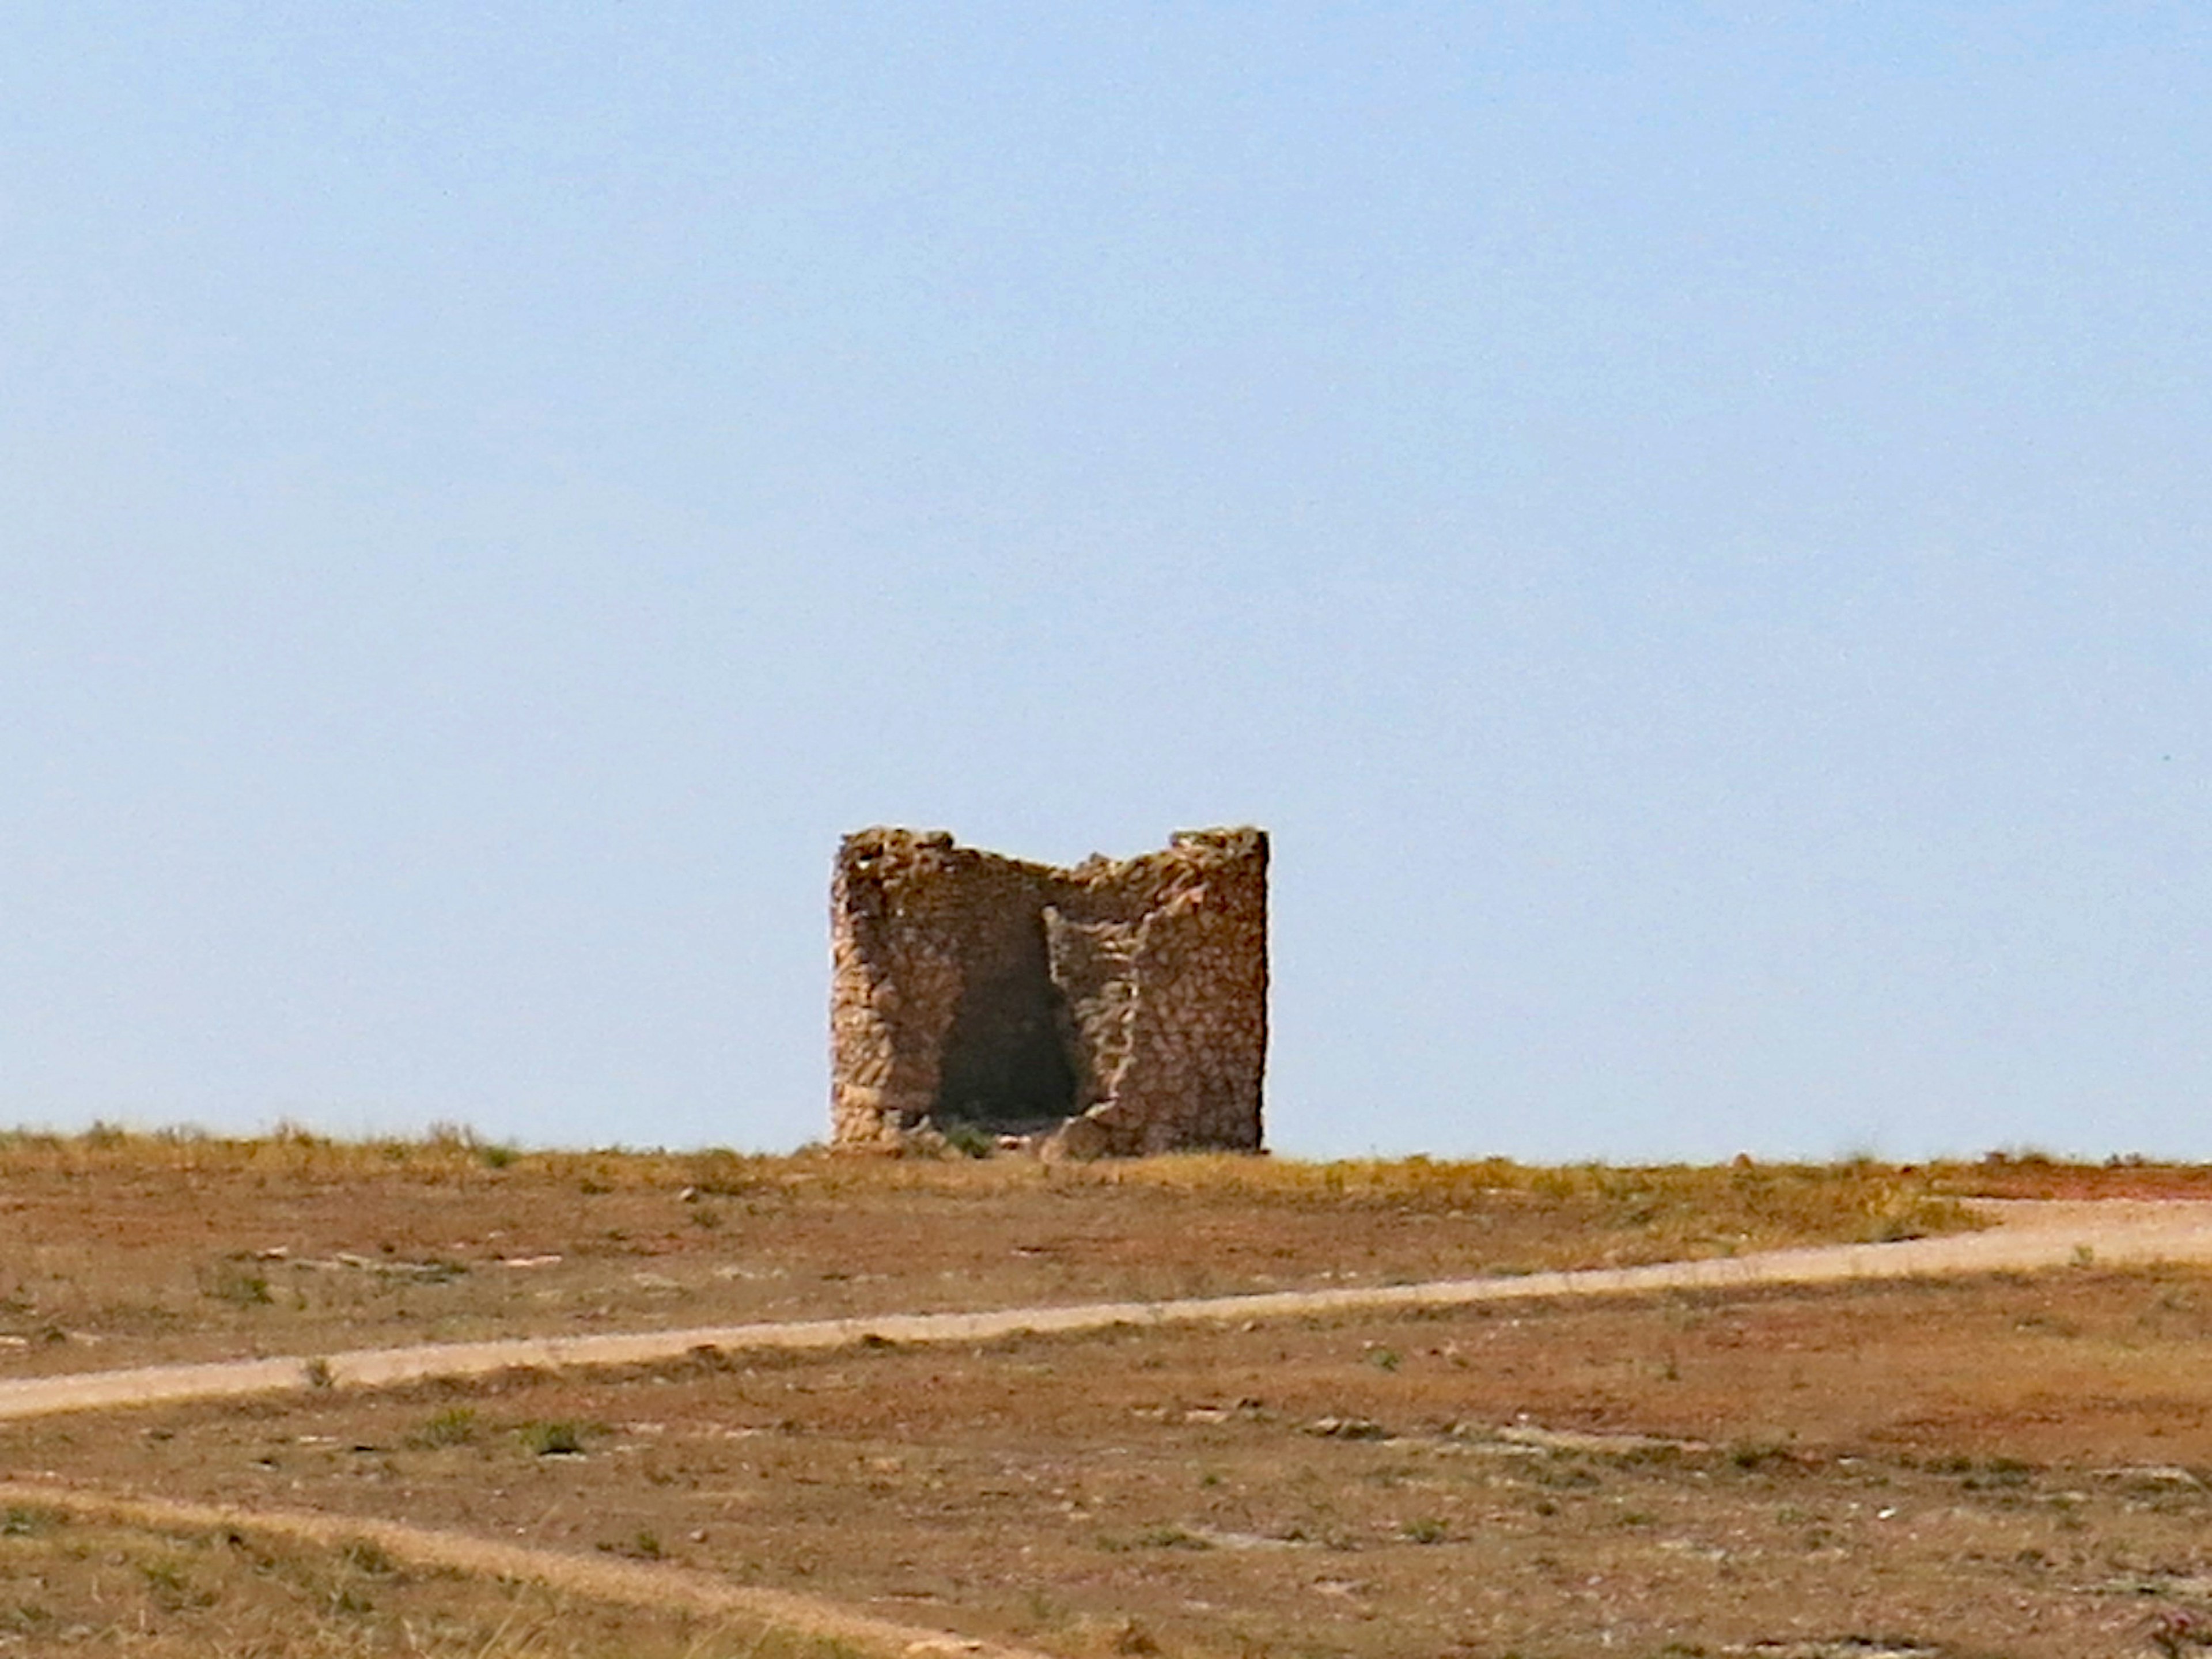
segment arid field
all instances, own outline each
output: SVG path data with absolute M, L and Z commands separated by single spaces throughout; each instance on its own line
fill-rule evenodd
M 1741 1285 L 1100 1328 L 922 1345 L 873 1339 L 800 1353 L 719 1346 L 618 1370 L 523 1369 L 381 1389 L 316 1387 L 0 1421 L 0 1653 L 725 1656 L 944 1650 L 1218 1656 L 2065 1656 L 2183 1653 L 2212 1644 L 2212 1279 L 2197 1263 L 2103 1261 L 2085 1242 L 2047 1270 L 1803 1286 Z M 1909 1238 L 1984 1225 L 1979 1199 L 2212 1198 L 2203 1171 L 1992 1160 L 1969 1165 L 1628 1169 L 1197 1158 L 1080 1165 L 620 1153 L 515 1153 L 454 1133 L 417 1144 L 340 1145 L 296 1133 L 251 1142 L 103 1133 L 0 1138 L 0 1380 L 449 1341 L 1478 1279 Z

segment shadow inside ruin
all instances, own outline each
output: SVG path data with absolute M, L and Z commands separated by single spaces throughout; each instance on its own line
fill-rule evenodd
M 965 1124 L 995 1133 L 1027 1134 L 1054 1129 L 1076 1112 L 1077 1079 L 1069 1058 L 1063 999 L 1050 974 L 1042 919 L 1033 919 L 1016 946 L 964 983 L 946 1041 L 933 1121 L 949 1129 Z

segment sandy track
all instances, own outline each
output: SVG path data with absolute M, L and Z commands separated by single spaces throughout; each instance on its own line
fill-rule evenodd
M 704 1328 L 690 1330 L 359 1351 L 323 1357 L 169 1366 L 22 1380 L 0 1385 L 0 1419 L 325 1387 L 387 1385 L 428 1377 L 480 1375 L 519 1365 L 586 1367 L 664 1360 L 705 1346 L 732 1350 L 832 1348 L 869 1341 L 973 1342 L 1024 1331 L 1077 1332 L 1126 1324 L 1244 1321 L 1401 1307 L 1429 1307 L 1611 1295 L 2038 1270 L 2084 1263 L 2212 1262 L 2212 1201 L 2008 1202 L 1985 1206 L 1997 1225 L 1984 1232 L 1889 1244 L 1808 1248 L 1731 1259 L 1497 1278 L 1189 1299 Z M 407 1565 L 536 1583 L 605 1602 L 745 1620 L 910 1659 L 929 1655 L 975 1655 L 980 1659 L 1051 1659 L 1048 1655 L 881 1619 L 826 1600 L 733 1584 L 697 1571 L 543 1549 L 389 1520 L 174 1502 L 41 1481 L 0 1481 L 0 1504 L 31 1505 L 165 1532 L 230 1529 L 331 1548 L 365 1540 Z
M 898 1656 L 966 1655 L 980 1659 L 1050 1659 L 1037 1652 L 872 1617 L 828 1601 L 780 1591 L 734 1585 L 711 1575 L 665 1565 L 649 1565 L 526 1547 L 393 1521 L 341 1516 L 304 1510 L 267 1510 L 167 1501 L 42 1482 L 0 1482 L 0 1504 L 39 1508 L 167 1533 L 231 1531 L 333 1548 L 356 1541 L 374 1544 L 394 1560 L 417 1567 L 531 1582 L 606 1603 L 742 1620 Z
M 1983 1205 L 1997 1224 L 1984 1231 L 1893 1243 L 1814 1247 L 1702 1261 L 1400 1285 L 1257 1293 L 1161 1302 L 1123 1302 L 732 1325 L 569 1338 L 549 1337 L 358 1350 L 325 1355 L 145 1367 L 0 1382 L 0 1420 L 327 1387 L 375 1387 L 494 1373 L 511 1368 L 588 1368 L 656 1363 L 706 1347 L 726 1351 L 830 1349 L 878 1341 L 913 1344 L 970 1343 L 1024 1333 L 1073 1333 L 1127 1325 L 1253 1321 L 1347 1312 L 1627 1294 L 2038 1270 L 2080 1263 L 2212 1262 L 2212 1200 L 2019 1201 Z

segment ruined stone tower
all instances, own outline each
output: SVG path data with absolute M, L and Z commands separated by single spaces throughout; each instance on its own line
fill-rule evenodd
M 1253 828 L 1178 832 L 1165 850 L 1121 861 L 1097 857 L 1066 870 L 957 846 L 948 834 L 877 828 L 847 836 L 839 848 L 832 892 L 833 980 L 831 1000 L 833 1142 L 841 1147 L 893 1147 L 919 1130 L 968 1127 L 1031 1138 L 1046 1152 L 1083 1157 L 1203 1148 L 1257 1150 L 1261 1141 L 1261 1088 L 1266 1048 L 1267 835 Z

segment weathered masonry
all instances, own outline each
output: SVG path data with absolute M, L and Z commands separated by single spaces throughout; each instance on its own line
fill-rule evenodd
M 1255 828 L 1178 832 L 1165 850 L 1121 861 L 1096 856 L 1068 870 L 957 846 L 948 834 L 877 828 L 847 836 L 839 848 L 832 892 L 833 976 L 831 1000 L 833 1142 L 842 1147 L 895 1147 L 920 1134 L 970 1129 L 1023 1139 L 1047 1153 L 1085 1157 L 1204 1148 L 1258 1149 L 1267 1035 L 1268 836 Z

